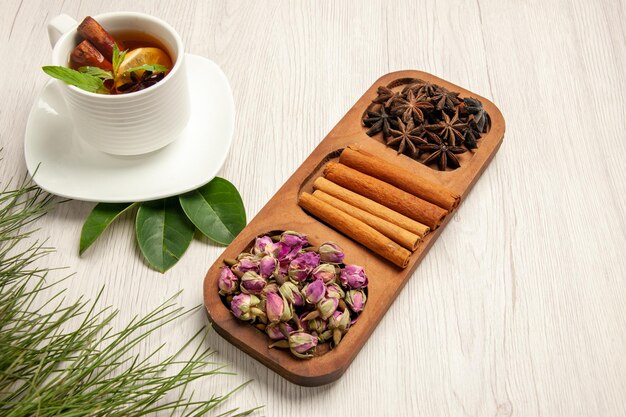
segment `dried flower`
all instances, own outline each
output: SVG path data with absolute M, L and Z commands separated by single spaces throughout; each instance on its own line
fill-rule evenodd
M 270 282 L 263 288 L 262 293 L 263 294 L 267 294 L 271 292 L 273 292 L 275 293 L 279 291 L 279 287 L 277 283 L 275 282 Z
M 324 283 L 321 279 L 316 279 L 311 282 L 307 283 L 302 289 L 302 293 L 304 296 L 307 303 L 314 305 L 318 303 L 325 296 L 326 290 Z
M 327 321 L 323 319 L 319 318 L 315 318 L 305 322 L 307 330 L 311 332 L 314 332 L 319 335 L 320 334 L 327 330 Z
M 276 256 L 278 250 L 278 246 L 273 242 L 270 236 L 263 236 L 255 239 L 255 244 L 253 248 L 253 253 L 257 255 L 271 255 Z
M 242 276 L 240 286 L 243 293 L 251 294 L 260 295 L 268 282 L 262 277 L 255 272 L 249 271 Z
M 261 302 L 259 298 L 253 295 L 241 293 L 234 296 L 231 302 L 231 310 L 234 315 L 238 318 L 245 321 L 252 320 L 253 322 L 256 317 L 264 315 L 263 311 L 255 307 Z
M 343 335 L 347 332 L 347 330 L 350 325 L 350 313 L 347 309 L 342 312 L 337 310 L 333 314 L 329 319 L 328 324 L 329 330 L 332 330 L 333 340 L 335 346 L 339 344 Z
M 308 244 L 308 240 L 306 236 L 297 232 L 291 231 L 286 231 L 281 234 L 281 240 L 279 241 L 292 248 L 297 247 L 302 247 Z
M 327 263 L 324 263 L 315 268 L 312 272 L 313 279 L 320 279 L 327 284 L 331 282 L 334 282 L 337 276 L 337 272 L 335 266 Z M 320 257 L 321 260 L 321 254 Z
M 259 262 L 259 273 L 262 277 L 267 279 L 274 275 L 278 273 L 278 268 L 279 264 L 277 259 L 269 255 L 265 255 Z
M 326 292 L 328 297 L 336 298 L 338 299 L 342 299 L 345 297 L 345 293 L 341 287 L 338 284 L 333 282 L 333 283 L 328 284 L 326 287 Z
M 244 273 L 251 271 L 258 272 L 259 262 L 258 258 L 253 255 L 249 254 L 244 254 L 246 255 L 238 257 L 238 263 L 232 269 L 237 272 Z
M 218 281 L 219 293 L 222 295 L 227 295 L 235 293 L 238 289 L 238 279 L 232 271 L 227 267 L 222 267 L 220 271 L 220 275 Z
M 320 257 L 317 253 L 313 252 L 307 252 L 303 253 L 299 253 L 294 260 L 290 262 L 288 273 L 291 280 L 295 282 L 301 282 L 305 281 L 311 272 L 319 265 Z
M 316 336 L 303 332 L 294 332 L 289 337 L 289 346 L 291 353 L 300 358 L 309 358 L 313 356 L 313 352 L 318 343 L 318 339 Z
M 270 323 L 274 323 L 285 322 L 291 319 L 293 314 L 290 306 L 288 302 L 280 295 L 274 292 L 271 292 L 266 295 L 266 305 L 265 303 L 266 313 L 267 317 Z
M 346 265 L 346 267 L 341 271 L 340 276 L 340 281 L 343 286 L 349 289 L 353 289 L 364 288 L 368 286 L 368 280 L 364 270 L 361 266 L 353 265 Z
M 285 298 L 288 301 L 295 306 L 304 306 L 304 299 L 297 285 L 290 281 L 286 281 L 280 286 L 279 291 Z
M 285 334 L 289 335 L 291 333 L 295 330 L 290 324 L 286 323 L 275 323 L 268 325 L 265 329 L 265 331 L 269 337 L 273 340 L 285 340 L 288 338 Z
M 341 248 L 336 244 L 332 242 L 326 242 L 319 246 L 318 252 L 320 253 L 321 262 L 338 264 L 343 262 L 344 254 Z
M 367 298 L 363 290 L 359 289 L 348 290 L 346 294 L 345 301 L 352 311 L 358 314 L 358 313 L 362 312 L 365 306 Z
M 339 300 L 336 298 L 329 297 L 321 300 L 317 305 L 317 310 L 321 318 L 325 320 L 332 316 L 337 309 Z

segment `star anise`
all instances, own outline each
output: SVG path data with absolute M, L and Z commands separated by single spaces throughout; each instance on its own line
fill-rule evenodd
M 422 95 L 430 98 L 434 96 L 441 88 L 441 87 L 436 84 L 425 81 L 421 81 L 421 82 L 410 85 L 404 88 L 403 93 L 408 93 L 408 91 L 412 91 L 417 97 Z
M 387 87 L 379 86 L 377 92 L 378 96 L 372 102 L 381 104 L 386 107 L 389 107 L 394 100 L 400 97 L 400 94 Z
M 141 76 L 142 77 L 137 76 L 135 72 L 131 72 L 130 77 L 131 81 L 122 85 L 117 87 L 117 91 L 121 93 L 128 93 L 142 90 L 151 86 L 155 84 L 163 79 L 166 73 L 160 72 L 153 72 L 145 70 Z
M 462 141 L 467 125 L 459 119 L 458 109 L 451 119 L 445 112 L 442 112 L 443 120 L 435 124 L 426 125 L 424 129 L 437 133 L 442 140 L 450 145 L 455 146 L 457 142 L 457 140 Z
M 394 114 L 401 117 L 403 121 L 407 123 L 413 119 L 418 122 L 424 122 L 424 111 L 433 109 L 433 105 L 420 97 L 418 97 L 410 90 L 406 98 L 400 98 L 394 101 L 391 108 Z
M 491 127 L 491 121 L 490 117 L 483 107 L 482 103 L 478 99 L 470 98 L 465 98 L 461 107 L 462 113 L 466 114 L 466 123 L 474 128 L 480 133 L 485 133 L 489 131 Z
M 419 155 L 419 146 L 427 145 L 427 141 L 421 137 L 423 131 L 423 127 L 415 127 L 413 120 L 410 120 L 405 124 L 399 117 L 397 121 L 398 129 L 392 129 L 390 130 L 392 137 L 387 142 L 388 146 L 397 147 L 398 154 L 403 153 L 407 150 L 409 151 L 409 155 L 415 158 Z
M 458 146 L 452 146 L 447 144 L 436 135 L 432 135 L 429 139 L 429 143 L 421 145 L 419 149 L 424 152 L 432 152 L 423 162 L 426 165 L 430 164 L 437 161 L 439 170 L 444 171 L 448 167 L 455 169 L 459 167 L 460 163 L 456 155 L 466 152 L 466 149 Z
M 455 107 L 461 102 L 458 97 L 460 93 L 451 92 L 444 87 L 440 87 L 431 97 L 431 101 L 435 106 L 436 110 L 449 110 L 454 111 Z
M 363 118 L 363 123 L 370 129 L 366 132 L 369 136 L 373 136 L 382 131 L 384 138 L 390 137 L 391 119 L 391 115 L 386 112 L 384 104 L 383 104 L 378 112 L 367 110 L 367 117 Z

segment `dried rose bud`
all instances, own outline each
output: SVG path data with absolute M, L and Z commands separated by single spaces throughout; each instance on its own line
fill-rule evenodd
M 312 275 L 313 279 L 320 279 L 327 284 L 331 282 L 334 282 L 337 276 L 337 272 L 334 265 L 326 263 L 318 266 L 312 271 Z
M 294 260 L 290 262 L 288 273 L 291 280 L 296 283 L 305 281 L 314 268 L 316 268 L 319 264 L 319 260 L 320 258 L 318 254 L 314 252 L 306 252 L 304 253 L 299 253 Z
M 353 265 L 346 265 L 346 267 L 341 271 L 340 276 L 340 281 L 343 286 L 349 289 L 353 289 L 364 288 L 368 286 L 368 280 L 366 274 L 364 270 L 361 266 Z
M 345 293 L 341 287 L 336 283 L 331 283 L 326 286 L 326 289 L 327 297 L 337 298 L 338 299 L 342 299 L 345 297 Z
M 306 284 L 302 289 L 302 293 L 304 296 L 307 303 L 314 305 L 321 301 L 324 297 L 326 292 L 326 288 L 323 281 L 320 279 L 316 279 L 311 282 Z
M 336 310 L 338 306 L 338 298 L 327 297 L 320 301 L 317 305 L 317 311 L 319 312 L 319 316 L 323 319 L 326 320 L 333 315 Z
M 243 254 L 244 256 L 240 255 L 238 258 L 238 262 L 233 268 L 234 271 L 244 273 L 251 271 L 258 272 L 259 262 L 257 258 L 250 254 Z
M 261 302 L 259 298 L 253 295 L 241 293 L 234 296 L 230 304 L 232 313 L 238 318 L 245 321 L 254 320 L 258 316 L 265 314 L 261 310 L 255 307 Z
M 289 347 L 291 351 L 296 357 L 303 358 L 309 358 L 313 356 L 312 352 L 313 353 L 318 343 L 318 339 L 316 336 L 303 332 L 294 332 L 289 337 Z
M 277 293 L 279 291 L 279 287 L 277 283 L 273 282 L 269 282 L 264 288 L 263 287 L 262 294 L 267 294 L 271 292 Z
M 271 324 L 266 327 L 265 331 L 269 337 L 273 340 L 280 340 L 287 339 L 285 333 L 288 335 L 295 330 L 290 324 L 286 323 L 274 323 L 276 324 Z
M 338 311 L 338 310 L 329 318 L 328 325 L 329 330 L 332 330 L 334 344 L 337 345 L 340 343 L 342 337 L 347 331 L 350 324 L 350 314 L 348 308 L 342 312 Z
M 222 267 L 220 271 L 220 275 L 218 280 L 219 294 L 224 295 L 232 294 L 236 292 L 238 288 L 238 279 L 232 271 L 227 267 Z
M 318 336 L 327 330 L 327 321 L 320 318 L 316 318 L 306 322 L 307 329 L 311 332 L 315 332 Z
M 255 272 L 249 271 L 242 276 L 240 286 L 242 292 L 244 293 L 257 295 L 261 294 L 263 290 L 267 283 L 267 281 L 262 277 Z
M 255 239 L 255 244 L 253 248 L 253 253 L 260 256 L 265 255 L 276 255 L 278 251 L 278 247 L 272 240 L 270 236 L 263 236 Z
M 343 262 L 344 256 L 343 250 L 336 244 L 332 242 L 328 242 L 321 244 L 318 250 L 320 256 L 321 262 L 338 264 Z
M 294 306 L 304 306 L 304 299 L 297 285 L 290 281 L 286 281 L 280 286 L 279 291 L 285 298 L 288 301 Z
M 293 314 L 290 306 L 288 302 L 280 295 L 273 292 L 269 292 L 266 297 L 266 313 L 268 320 L 272 323 L 276 323 L 283 322 L 287 321 L 291 319 Z
M 286 231 L 281 234 L 281 240 L 279 241 L 292 248 L 297 247 L 302 247 L 308 244 L 308 240 L 306 236 L 297 232 L 291 231 Z
M 277 273 L 279 264 L 277 259 L 271 256 L 267 255 L 262 258 L 259 263 L 259 274 L 264 278 L 269 278 Z
M 358 313 L 362 312 L 365 306 L 367 299 L 366 295 L 363 290 L 357 289 L 359 290 L 351 290 L 347 291 L 345 299 L 346 304 L 348 305 L 353 312 Z

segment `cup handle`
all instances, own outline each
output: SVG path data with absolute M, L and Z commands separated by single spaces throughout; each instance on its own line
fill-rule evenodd
M 61 36 L 65 33 L 71 30 L 79 23 L 67 14 L 60 14 L 49 21 L 47 26 L 49 39 L 52 48 L 53 48 Z

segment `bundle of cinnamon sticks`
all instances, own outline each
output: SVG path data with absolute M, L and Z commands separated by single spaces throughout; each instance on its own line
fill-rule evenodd
M 298 204 L 310 213 L 401 268 L 408 266 L 412 252 L 416 250 L 424 236 L 439 226 L 447 214 L 458 206 L 460 199 L 459 195 L 442 186 L 417 176 L 413 173 L 355 147 L 348 147 L 340 154 L 339 163 L 330 161 L 325 168 L 324 176 L 316 179 L 313 185 L 315 191 L 311 194 L 302 192 Z

